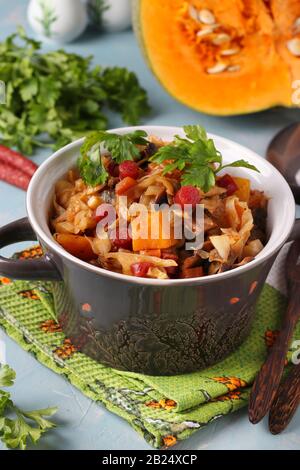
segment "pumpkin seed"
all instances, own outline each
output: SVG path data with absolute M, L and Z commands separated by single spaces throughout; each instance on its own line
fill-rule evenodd
M 227 68 L 227 71 L 232 72 L 236 72 L 240 70 L 241 69 L 240 65 L 236 64 L 237 65 L 232 65 Z
M 300 31 L 300 17 L 298 17 L 295 21 L 293 26 L 295 31 L 297 32 Z
M 198 16 L 199 19 L 201 23 L 209 25 L 213 25 L 215 22 L 215 17 L 211 11 L 207 9 L 203 9 L 199 11 Z
M 230 49 L 225 49 L 220 52 L 220 55 L 225 56 L 229 56 L 237 54 L 240 50 L 239 48 L 232 48 Z
M 213 33 L 213 28 L 208 27 L 198 31 L 197 33 L 197 37 L 202 37 L 210 34 Z
M 222 72 L 226 70 L 227 66 L 225 63 L 219 62 L 214 65 L 214 66 L 207 69 L 206 70 L 207 73 L 210 74 L 217 74 Z
M 287 43 L 287 47 L 288 49 L 294 56 L 299 57 L 300 57 L 300 38 L 296 38 L 289 40 Z
M 212 41 L 212 43 L 215 45 L 222 45 L 222 44 L 230 41 L 231 40 L 231 36 L 229 34 L 225 33 L 219 33 Z
M 198 21 L 198 12 L 196 8 L 192 5 L 189 5 L 188 12 L 189 12 L 189 16 L 196 21 Z

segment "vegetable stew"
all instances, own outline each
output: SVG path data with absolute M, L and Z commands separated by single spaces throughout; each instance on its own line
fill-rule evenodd
M 154 136 L 149 136 L 142 130 L 121 136 L 103 131 L 92 133 L 85 139 L 77 167 L 69 171 L 67 175 L 56 183 L 51 223 L 54 238 L 65 250 L 82 260 L 105 269 L 132 276 L 161 279 L 194 278 L 220 273 L 250 262 L 263 248 L 266 242 L 266 227 L 268 199 L 264 193 L 252 188 L 249 178 L 231 176 L 228 167 L 245 167 L 252 171 L 259 171 L 245 160 L 238 160 L 230 164 L 223 164 L 222 156 L 201 126 L 185 126 L 186 138 L 175 136 L 173 142 L 164 142 Z M 189 223 L 194 230 L 188 241 L 184 229 L 179 237 L 175 235 L 175 227 L 184 227 Z M 175 208 L 169 218 L 169 230 L 167 230 L 163 218 L 167 208 Z M 199 246 L 195 243 L 196 235 L 200 233 L 202 242 Z M 202 208 L 200 226 L 197 219 L 198 207 Z M 140 219 L 136 213 L 143 213 L 146 218 Z M 141 236 L 141 224 L 145 232 Z

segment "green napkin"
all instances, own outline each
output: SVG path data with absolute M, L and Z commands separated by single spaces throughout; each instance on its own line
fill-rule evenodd
M 243 345 L 234 353 L 218 364 L 203 371 L 174 377 L 157 377 L 119 371 L 103 366 L 78 351 L 65 336 L 56 322 L 50 283 L 15 281 L 5 278 L 0 278 L 0 324 L 7 334 L 26 350 L 35 355 L 36 359 L 57 373 L 62 374 L 75 386 L 94 401 L 102 403 L 111 411 L 122 417 L 154 447 L 159 448 L 169 447 L 186 438 L 207 424 L 220 417 L 246 406 L 248 401 L 250 386 L 276 336 L 280 323 L 281 315 L 286 307 L 286 299 L 280 292 L 266 283 L 257 306 L 255 319 L 251 334 Z M 39 255 L 39 250 L 35 248 L 18 254 L 17 257 L 26 258 Z M 300 338 L 300 324 L 294 338 Z M 292 348 L 288 356 L 289 360 L 293 352 Z

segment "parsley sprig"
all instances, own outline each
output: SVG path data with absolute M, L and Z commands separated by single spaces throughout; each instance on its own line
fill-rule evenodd
M 46 431 L 56 426 L 55 424 L 48 420 L 56 411 L 56 408 L 50 408 L 27 412 L 20 409 L 13 403 L 9 392 L 0 389 L 0 439 L 7 447 L 13 449 L 18 448 L 22 450 L 26 449 L 28 442 L 36 443 Z M 13 385 L 16 374 L 9 366 L 0 364 L 0 387 L 9 387 Z
M 94 132 L 87 136 L 81 148 L 81 155 L 78 162 L 80 173 L 85 183 L 91 186 L 95 186 L 99 184 L 103 184 L 107 180 L 108 174 L 103 165 L 101 155 L 104 149 L 110 153 L 112 157 L 118 164 L 126 160 L 133 160 L 138 159 L 140 153 L 137 145 L 147 145 L 147 134 L 145 131 L 137 130 L 135 131 L 124 135 L 120 135 L 103 131 Z
M 228 167 L 244 167 L 255 171 L 259 171 L 257 168 L 246 161 L 241 159 L 231 163 L 223 165 L 221 152 L 216 149 L 213 140 L 208 137 L 204 128 L 198 125 L 183 126 L 187 138 L 175 136 L 174 140 L 169 145 L 161 147 L 156 154 L 151 157 L 151 161 L 161 164 L 167 161 L 171 161 L 165 165 L 163 173 L 165 174 L 173 171 L 177 169 L 183 172 L 181 180 L 182 185 L 190 185 L 198 187 L 207 192 L 215 185 L 217 173 Z

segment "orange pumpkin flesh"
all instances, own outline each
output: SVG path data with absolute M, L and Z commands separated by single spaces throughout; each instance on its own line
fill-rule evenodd
M 228 115 L 253 112 L 277 105 L 292 106 L 293 81 L 300 78 L 300 57 L 288 50 L 287 43 L 293 39 L 300 40 L 300 30 L 296 26 L 300 13 L 300 0 L 294 0 L 156 0 L 138 0 L 136 25 L 148 60 L 154 73 L 169 92 L 180 101 L 193 108 L 211 114 Z M 199 14 L 207 9 L 214 19 L 213 24 L 205 24 L 199 20 Z

